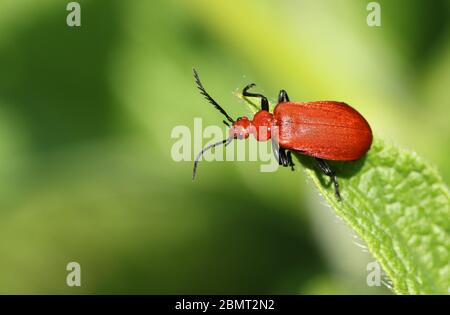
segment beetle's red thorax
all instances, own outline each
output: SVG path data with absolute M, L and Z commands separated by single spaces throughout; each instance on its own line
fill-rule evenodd
M 269 113 L 268 111 L 262 110 L 261 110 L 254 115 L 252 122 L 253 129 L 252 132 L 257 140 L 260 141 L 266 141 L 270 139 L 271 138 L 271 134 L 273 122 L 273 114 Z

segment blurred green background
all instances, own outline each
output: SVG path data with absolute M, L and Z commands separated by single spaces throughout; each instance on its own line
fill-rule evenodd
M 353 105 L 369 120 L 376 136 L 418 152 L 436 165 L 448 184 L 450 177 L 449 153 L 450 1 L 380 0 L 382 27 L 367 27 L 367 0 L 248 1 L 137 1 L 81 1 L 81 28 L 66 26 L 66 0 L 0 1 L 0 293 L 291 293 L 390 293 L 386 288 L 366 286 L 366 264 L 373 260 L 348 229 L 321 200 L 303 174 L 282 169 L 275 173 L 261 173 L 257 162 L 203 162 L 197 182 L 191 180 L 192 162 L 173 162 L 169 151 L 175 140 L 169 136 L 176 125 L 193 126 L 193 117 L 204 117 L 203 125 L 220 124 L 223 117 L 203 100 L 194 86 L 191 69 L 197 67 L 208 90 L 234 118 L 249 112 L 233 92 L 254 81 L 260 90 L 275 100 L 278 90 L 284 87 L 292 100 L 341 100 Z M 72 260 L 81 263 L 82 287 L 71 288 L 66 285 L 66 264 Z

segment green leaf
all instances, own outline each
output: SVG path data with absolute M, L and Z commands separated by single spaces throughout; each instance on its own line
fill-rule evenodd
M 329 161 L 330 165 L 337 175 L 340 186 L 342 201 L 337 200 L 328 177 L 320 172 L 312 158 L 298 154 L 296 155 L 320 193 L 339 216 L 344 219 L 366 243 L 371 253 L 379 262 L 386 273 L 392 281 L 394 292 L 401 294 L 450 294 L 450 198 L 448 188 L 434 168 L 415 153 L 398 147 L 375 138 L 370 150 L 361 160 L 350 162 Z

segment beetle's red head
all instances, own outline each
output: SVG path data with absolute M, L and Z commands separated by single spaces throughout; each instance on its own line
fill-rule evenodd
M 241 117 L 240 117 L 230 126 L 229 133 L 230 137 L 234 139 L 247 139 L 252 131 L 252 124 L 250 120 L 245 116 Z

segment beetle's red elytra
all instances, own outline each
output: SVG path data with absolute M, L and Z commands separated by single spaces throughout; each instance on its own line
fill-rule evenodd
M 273 153 L 281 166 L 294 168 L 291 151 L 316 158 L 319 167 L 326 175 L 330 177 L 334 185 L 336 197 L 340 200 L 339 186 L 335 175 L 325 160 L 348 161 L 360 159 L 370 148 L 373 138 L 371 129 L 366 119 L 353 108 L 345 103 L 335 101 L 291 102 L 285 90 L 280 91 L 278 97 L 278 103 L 274 109 L 273 113 L 269 113 L 269 102 L 264 95 L 249 92 L 248 90 L 256 85 L 252 83 L 246 86 L 241 94 L 246 97 L 256 97 L 261 99 L 261 110 L 256 113 L 252 120 L 245 116 L 234 120 L 222 108 L 205 90 L 195 69 L 193 69 L 195 81 L 202 95 L 224 115 L 231 124 L 222 121 L 230 127 L 228 138 L 204 148 L 197 156 L 194 163 L 193 179 L 195 178 L 198 162 L 204 152 L 218 145 L 228 145 L 234 139 L 247 139 L 251 133 L 259 141 L 267 141 L 272 138 Z

